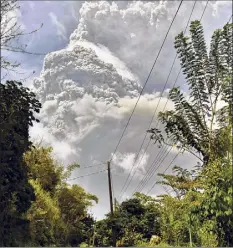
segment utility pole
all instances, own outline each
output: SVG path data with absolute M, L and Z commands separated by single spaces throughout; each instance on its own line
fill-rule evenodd
M 115 197 L 114 199 L 114 212 L 116 212 L 117 206 L 117 201 Z
M 109 160 L 107 163 L 108 175 L 109 191 L 110 205 L 111 215 L 112 219 L 114 217 L 113 206 L 112 188 L 111 179 L 110 164 Z M 116 239 L 115 226 L 113 226 L 112 229 L 112 237 L 113 247 L 116 247 Z
M 95 218 L 94 225 L 94 229 L 93 227 L 94 231 L 93 229 L 93 235 L 92 246 L 95 247 L 95 228 L 96 220 Z

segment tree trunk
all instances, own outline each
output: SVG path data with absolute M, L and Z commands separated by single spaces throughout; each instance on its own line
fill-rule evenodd
M 190 243 L 190 247 L 192 247 L 192 238 L 191 227 L 189 227 L 189 237 Z

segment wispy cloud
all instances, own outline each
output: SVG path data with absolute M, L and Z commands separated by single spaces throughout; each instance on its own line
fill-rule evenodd
M 66 29 L 62 23 L 60 22 L 55 14 L 56 13 L 50 12 L 49 15 L 53 24 L 56 28 L 57 32 L 57 34 L 60 39 L 67 40 L 67 36 Z
M 114 155 L 112 160 L 114 165 L 121 168 L 126 172 L 128 173 L 131 172 L 133 166 L 136 166 L 133 168 L 137 168 L 135 170 L 135 179 L 141 178 L 143 176 L 142 172 L 145 171 L 145 167 L 147 164 L 149 158 L 149 154 L 144 154 L 143 150 L 140 155 L 137 158 L 135 153 L 119 153 L 119 152 Z M 133 169 L 133 173 L 134 175 L 134 171 Z

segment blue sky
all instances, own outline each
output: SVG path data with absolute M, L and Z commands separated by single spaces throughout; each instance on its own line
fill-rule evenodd
M 70 35 L 77 26 L 78 25 L 79 15 L 78 9 L 79 9 L 82 3 L 81 1 L 77 2 L 69 1 L 19 1 L 20 9 L 20 14 L 19 19 L 22 26 L 25 30 L 25 32 L 30 32 L 39 28 L 43 23 L 43 27 L 36 32 L 31 35 L 25 36 L 21 39 L 22 44 L 27 44 L 27 51 L 32 52 L 44 54 L 64 48 L 68 43 Z M 11 53 L 9 57 L 10 57 L 12 61 L 16 60 L 21 63 L 21 70 L 25 71 L 25 75 L 29 75 L 35 69 L 35 75 L 39 75 L 42 68 L 44 56 L 42 55 L 32 55 L 20 53 Z M 15 74 L 11 73 L 12 77 Z

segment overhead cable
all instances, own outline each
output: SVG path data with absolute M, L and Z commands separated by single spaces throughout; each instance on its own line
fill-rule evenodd
M 154 114 L 150 123 L 150 125 L 148 129 L 151 127 L 151 123 L 152 123 L 157 109 L 161 99 L 161 97 L 166 87 L 168 80 L 169 79 L 173 68 L 175 63 L 175 61 L 178 55 L 176 54 L 175 58 L 174 59 L 170 70 L 164 87 L 158 103 L 155 112 L 154 110 Z M 184 33 L 186 33 L 187 29 L 189 25 L 190 20 L 194 10 L 196 3 L 197 0 L 195 1 L 186 26 L 185 29 Z M 142 160 L 146 152 L 148 147 L 149 147 L 150 141 L 150 139 L 147 145 L 146 149 L 145 149 L 140 161 L 137 166 L 138 167 Z M 207 7 L 209 0 L 208 0 L 203 10 L 200 20 L 201 21 L 203 17 Z M 181 67 L 179 71 L 179 72 L 173 85 L 172 88 L 176 85 L 178 79 L 181 71 Z M 144 138 L 143 142 L 139 151 L 138 154 L 141 152 L 141 149 L 146 138 L 147 132 Z M 167 105 L 169 98 L 168 98 L 164 107 L 162 111 L 162 113 L 165 109 Z M 141 180 L 137 187 L 138 189 L 138 187 L 142 182 L 145 178 Z M 156 129 L 158 125 L 159 124 L 159 120 L 157 120 Z M 136 169 L 135 170 L 133 177 L 135 175 Z M 163 147 L 161 151 L 160 152 L 165 148 Z M 149 175 L 149 170 L 147 175 Z M 132 182 L 132 178 L 133 178 L 132 176 L 131 180 Z M 151 170 L 151 167 L 150 168 Z M 146 178 L 146 175 L 145 176 Z
M 143 86 L 136 103 L 131 114 L 125 127 L 118 143 L 114 151 L 110 160 L 111 161 L 117 150 L 123 137 L 126 130 L 128 126 L 134 112 L 136 108 L 142 94 L 148 81 L 153 70 L 158 58 L 163 47 L 166 39 L 173 23 L 178 12 L 183 1 L 183 0 L 180 3 L 175 15 L 165 36 L 165 37 L 159 51 L 155 60 L 150 71 L 145 83 L 144 86 Z
M 155 109 L 153 113 L 153 115 L 150 121 L 149 125 L 147 129 L 149 130 L 150 129 L 154 119 L 156 113 L 162 97 L 167 85 L 169 79 L 174 66 L 176 61 L 177 55 L 178 57 L 177 52 L 175 56 L 175 57 L 171 66 L 171 68 L 168 75 L 162 91 L 160 95 L 160 97 Z M 122 194 L 127 190 L 132 180 L 135 175 L 137 167 L 139 166 L 150 144 L 151 140 L 150 139 L 146 147 L 142 156 L 141 155 L 141 160 L 138 162 L 136 167 L 134 171 L 134 173 L 127 185 L 123 193 Z M 139 150 L 136 156 L 135 162 L 134 163 L 131 168 L 129 175 L 131 174 L 136 162 L 137 162 L 138 157 L 142 150 L 142 148 L 148 134 L 147 131 L 146 133 L 143 140 Z M 196 0 L 193 5 L 188 21 L 184 31 L 185 33 L 187 29 L 192 15 L 196 4 Z M 130 176 L 128 176 L 127 181 L 129 177 Z M 178 80 L 178 77 L 177 78 Z M 126 183 L 125 184 L 126 186 Z
M 84 175 L 76 177 L 69 179 L 66 180 L 68 181 L 75 180 L 76 179 L 90 176 L 101 173 L 107 171 L 107 169 L 99 171 L 97 171 L 97 172 Z
M 175 160 L 179 154 L 179 151 L 174 157 L 172 160 L 169 164 L 165 171 L 164 170 L 163 174 L 169 169 L 167 168 L 171 168 L 170 167 Z M 148 195 L 149 194 L 156 184 L 157 182 L 156 180 L 155 182 L 150 189 L 151 190 L 147 190 L 149 191 L 145 194 Z
M 155 60 L 150 71 L 145 83 L 141 91 L 136 103 L 132 112 L 125 128 L 120 139 L 112 156 L 113 157 L 118 148 L 119 145 L 122 139 L 128 125 L 134 112 L 139 101 L 143 91 L 150 77 L 156 63 L 163 47 L 170 30 L 177 15 L 183 1 L 184 0 L 182 0 L 179 5 L 177 10 L 169 27 L 166 34 L 159 51 Z M 122 191 L 121 189 L 120 195 L 124 188 L 132 171 L 132 166 L 130 173 L 129 173 L 124 185 L 123 186 Z

